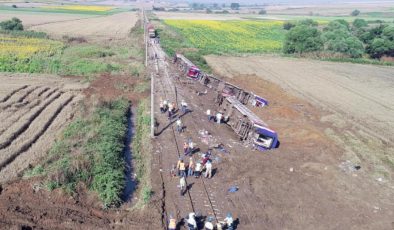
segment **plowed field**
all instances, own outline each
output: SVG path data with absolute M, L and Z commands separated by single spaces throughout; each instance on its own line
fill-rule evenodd
M 47 151 L 56 135 L 73 116 L 76 103 L 82 99 L 79 91 L 85 86 L 76 80 L 52 77 L 48 78 L 16 75 L 3 75 L 0 75 L 1 86 L 0 87 L 0 183 L 14 179 L 26 169 L 37 162 Z

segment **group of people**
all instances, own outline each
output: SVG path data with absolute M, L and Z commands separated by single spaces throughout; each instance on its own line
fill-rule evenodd
M 173 115 L 175 115 L 177 111 L 175 102 L 170 102 L 167 100 L 160 99 L 159 108 L 160 106 L 160 112 L 163 113 L 168 112 L 168 118 L 169 120 L 172 119 Z M 188 105 L 183 99 L 181 102 L 181 108 L 180 106 L 181 111 L 183 114 L 189 111 L 188 109 Z
M 205 172 L 204 176 L 209 179 L 212 177 L 212 168 L 213 168 L 210 151 L 207 151 L 209 152 L 203 154 L 201 160 L 194 162 L 193 156 L 189 158 L 189 163 L 185 163 L 185 162 L 182 157 L 179 158 L 177 164 L 172 166 L 172 168 L 170 172 L 171 176 L 174 177 L 179 176 L 180 178 L 179 186 L 180 188 L 180 194 L 183 196 L 186 191 L 186 177 L 190 177 L 194 176 L 195 178 L 199 178 L 204 170 L 205 170 Z
M 209 108 L 206 112 L 206 113 L 208 120 L 208 121 L 212 121 L 218 123 L 216 124 L 220 124 L 224 122 L 225 120 L 224 121 L 224 116 L 222 112 L 217 112 L 214 116 L 214 112 L 213 114 Z
M 227 213 L 226 218 L 222 221 L 218 221 L 215 226 L 214 222 L 214 218 L 212 217 L 207 217 L 205 220 L 203 229 L 206 230 L 211 230 L 215 229 L 220 230 L 226 229 L 229 230 L 233 230 L 234 228 L 234 221 L 231 213 Z M 185 222 L 189 230 L 198 230 L 199 228 L 198 223 L 198 219 L 195 214 L 195 213 L 191 212 L 193 213 L 189 213 L 187 217 L 185 218 L 186 220 Z M 177 229 L 177 220 L 171 214 L 168 223 L 168 228 L 169 230 L 173 230 Z

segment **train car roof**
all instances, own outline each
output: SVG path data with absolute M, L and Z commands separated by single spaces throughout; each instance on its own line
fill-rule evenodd
M 253 123 L 258 125 L 267 127 L 267 124 L 263 121 L 256 115 L 240 102 L 233 96 L 229 96 L 231 97 L 226 97 L 226 101 L 227 100 L 240 112 L 245 116 L 247 116 Z
M 192 62 L 181 54 L 176 54 L 177 56 L 177 58 L 179 58 L 183 60 L 186 64 L 190 66 L 195 66 L 193 67 L 197 68 Z

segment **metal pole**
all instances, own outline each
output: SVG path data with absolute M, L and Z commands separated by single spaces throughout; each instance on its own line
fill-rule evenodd
M 155 126 L 154 117 L 154 76 L 155 75 L 151 74 L 151 138 L 154 138 L 155 135 L 154 130 Z

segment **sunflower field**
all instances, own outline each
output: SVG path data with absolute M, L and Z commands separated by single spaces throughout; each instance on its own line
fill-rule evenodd
M 62 42 L 52 40 L 44 38 L 40 38 L 19 36 L 14 36 L 6 34 L 0 34 L 0 71 L 5 71 L 12 72 L 16 71 L 25 72 L 37 72 L 37 68 L 42 68 L 40 61 L 43 57 L 49 57 L 61 52 L 63 46 Z
M 165 24 L 173 28 L 184 37 L 189 42 L 192 47 L 206 51 L 205 53 L 212 53 L 216 54 L 225 53 L 251 53 L 274 52 L 278 52 L 282 49 L 282 45 L 285 35 L 284 29 L 282 28 L 283 22 L 278 20 L 256 21 L 251 20 L 225 21 L 203 20 L 173 20 L 169 19 L 164 21 Z

